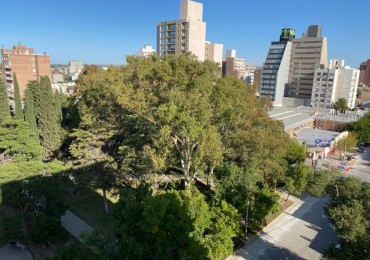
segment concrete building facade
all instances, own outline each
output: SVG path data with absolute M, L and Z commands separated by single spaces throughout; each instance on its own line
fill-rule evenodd
M 11 101 L 13 100 L 14 96 L 14 88 L 13 75 L 15 72 L 17 79 L 21 98 L 24 97 L 24 93 L 28 82 L 32 80 L 39 80 L 41 76 L 47 75 L 45 76 L 51 77 L 50 63 L 50 59 L 48 53 L 40 54 L 34 54 L 34 48 L 28 48 L 20 43 L 11 49 L 1 49 L 2 62 L 3 68 L 3 77 L 7 85 L 8 95 Z
M 205 45 L 205 60 L 209 60 L 220 64 L 220 66 L 222 66 L 223 44 L 212 43 L 210 42 L 206 42 Z
M 318 25 L 311 25 L 302 36 L 302 38 L 298 38 L 292 39 L 292 49 L 290 65 L 289 80 L 285 95 L 286 97 L 309 100 L 311 99 L 312 89 L 314 78 L 315 69 L 323 68 L 327 68 L 327 38 L 321 36 L 322 27 Z
M 348 102 L 348 107 L 352 109 L 356 106 L 356 96 L 359 79 L 360 70 L 356 69 L 344 65 L 344 60 L 330 60 L 329 68 L 325 69 L 316 69 L 314 75 L 314 80 L 312 92 L 311 103 L 311 107 L 322 108 L 333 108 L 335 102 L 336 102 L 341 98 L 345 98 Z
M 289 79 L 289 71 L 291 59 L 291 55 L 292 41 L 295 36 L 295 30 L 290 28 L 283 28 L 280 38 L 280 41 L 271 42 L 268 53 L 267 57 L 263 66 L 260 87 L 260 97 L 266 97 L 270 98 L 274 106 L 282 106 L 285 89 Z
M 160 22 L 157 27 L 157 53 L 162 56 L 166 54 L 172 54 L 179 55 L 186 52 L 190 52 L 197 56 L 200 61 L 204 61 L 206 48 L 205 44 L 206 38 L 206 24 L 203 20 L 203 4 L 189 0 L 181 0 L 180 5 L 180 19 L 178 20 Z
M 365 63 L 364 61 L 363 72 L 364 70 L 363 80 L 363 84 L 369 86 L 370 86 L 370 59 L 368 59 Z

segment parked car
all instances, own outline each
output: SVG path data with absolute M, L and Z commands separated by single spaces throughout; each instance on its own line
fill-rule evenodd
M 359 147 L 357 150 L 358 153 L 364 153 L 365 148 L 363 147 Z
M 357 154 L 353 154 L 352 157 L 352 159 L 358 159 L 359 157 L 359 155 Z

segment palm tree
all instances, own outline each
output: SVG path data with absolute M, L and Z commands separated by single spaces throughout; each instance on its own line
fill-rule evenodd
M 334 105 L 334 109 L 336 110 L 336 114 L 338 110 L 342 113 L 343 113 L 347 110 L 349 110 L 348 103 L 346 99 L 344 98 L 340 98 Z

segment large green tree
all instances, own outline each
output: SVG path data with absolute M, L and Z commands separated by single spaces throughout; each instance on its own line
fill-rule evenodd
M 333 185 L 331 185 L 330 195 L 331 199 L 327 209 L 328 216 L 333 227 L 338 233 L 341 239 L 341 248 L 339 250 L 333 246 L 326 250 L 324 256 L 330 259 L 369 259 L 370 255 L 370 202 L 370 187 L 368 184 L 362 185 L 361 180 L 353 177 L 347 177 L 345 178 L 338 178 Z
M 9 103 L 6 86 L 2 78 L 0 76 L 0 120 L 4 120 L 5 118 L 10 116 Z
M 104 206 L 107 215 L 109 211 L 108 209 L 107 192 L 114 186 L 116 179 L 116 167 L 113 159 L 104 151 L 103 147 L 107 139 L 112 135 L 111 131 L 107 131 L 107 127 L 101 125 L 93 118 L 86 113 L 81 119 L 81 122 L 79 128 L 74 130 L 70 136 L 74 139 L 70 147 L 70 152 L 73 157 L 74 168 L 84 172 L 84 174 L 80 175 L 79 181 L 85 184 L 89 184 L 94 188 L 100 188 L 103 190 Z
M 24 117 L 23 113 L 21 100 L 19 86 L 15 73 L 13 73 L 13 77 L 14 93 L 14 113 L 16 118 L 19 119 L 23 119 Z
M 115 140 L 124 140 L 125 145 L 135 149 L 135 154 L 151 160 L 149 172 L 180 174 L 187 184 L 191 182 L 195 174 L 206 175 L 211 183 L 214 169 L 224 161 L 232 161 L 242 166 L 247 166 L 259 160 L 258 168 L 262 170 L 267 184 L 274 189 L 282 179 L 286 166 L 282 160 L 289 139 L 280 123 L 269 118 L 267 104 L 255 98 L 255 88 L 235 78 L 230 77 L 222 78 L 218 65 L 208 61 L 201 63 L 193 56 L 186 54 L 179 57 L 169 55 L 162 59 L 154 55 L 147 59 L 138 59 L 134 57 L 127 57 L 128 64 L 122 68 L 110 67 L 106 72 L 89 66 L 77 82 L 81 97 L 80 102 L 84 102 L 97 119 L 115 125 L 117 132 Z
M 30 82 L 28 86 L 32 94 L 38 129 L 40 141 L 44 149 L 44 155 L 45 159 L 51 158 L 55 152 L 59 149 L 61 142 L 62 134 L 60 114 L 56 111 L 53 93 L 50 80 L 47 76 L 42 76 L 39 82 Z

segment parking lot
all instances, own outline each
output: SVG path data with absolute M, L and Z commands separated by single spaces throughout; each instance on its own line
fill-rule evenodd
M 365 147 L 363 152 L 356 152 L 359 158 L 348 160 L 339 160 L 339 153 L 335 154 L 332 158 L 318 159 L 316 168 L 326 169 L 331 168 L 336 168 L 340 170 L 345 175 L 349 176 L 353 176 L 359 178 L 366 183 L 370 183 L 370 147 Z M 312 167 L 312 159 L 306 159 L 306 164 Z M 353 153 L 349 153 L 350 156 Z

